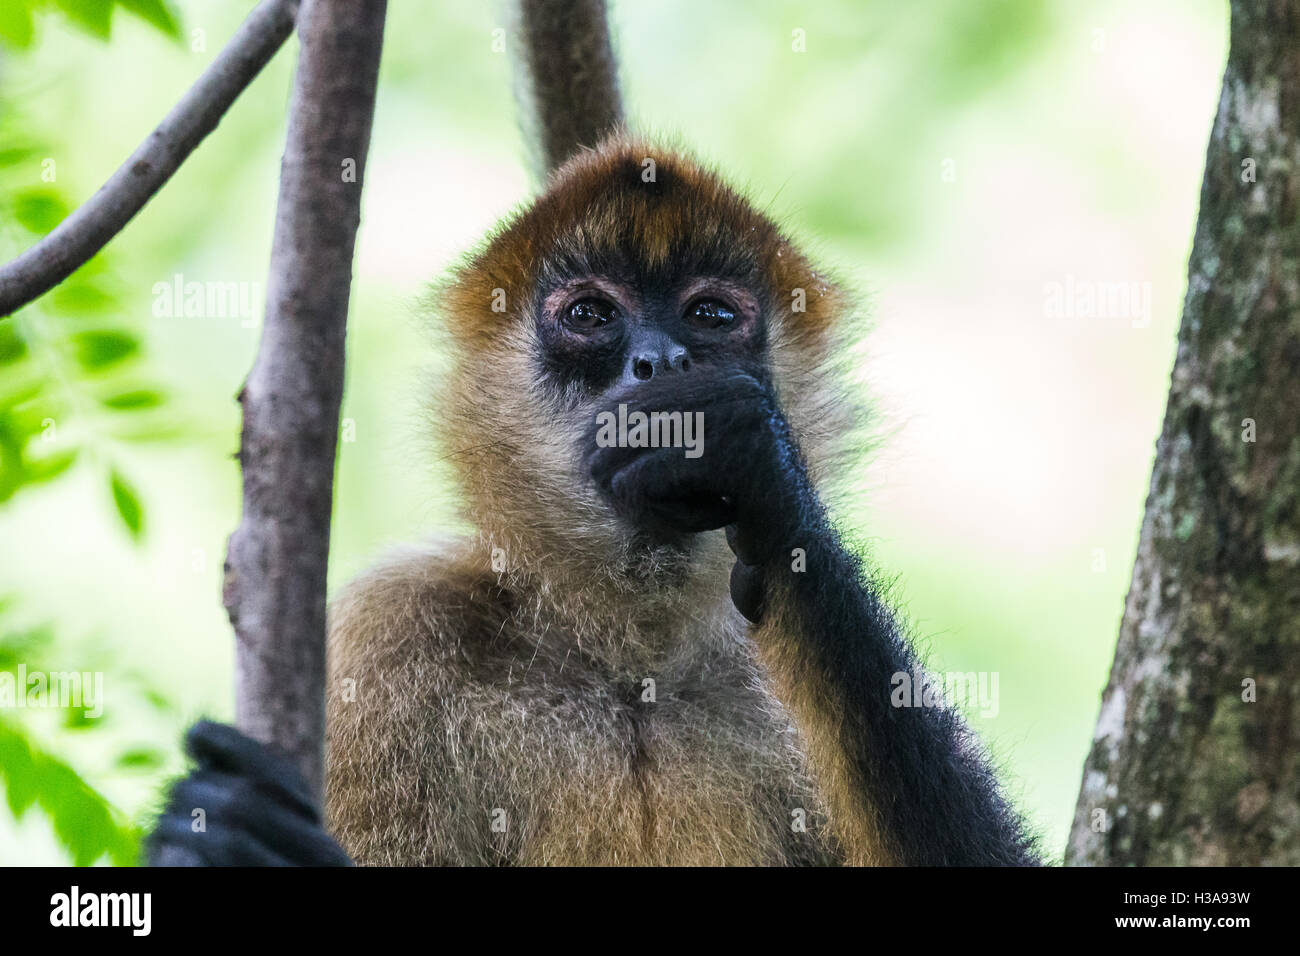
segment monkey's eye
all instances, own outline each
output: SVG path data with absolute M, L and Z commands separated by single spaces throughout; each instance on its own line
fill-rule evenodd
M 685 318 L 694 324 L 713 329 L 728 329 L 736 323 L 737 318 L 734 310 L 723 302 L 705 299 L 697 301 L 687 308 Z
M 616 306 L 607 300 L 595 298 L 584 298 L 572 304 L 564 317 L 565 325 L 579 331 L 592 331 L 600 328 L 615 320 L 618 314 Z

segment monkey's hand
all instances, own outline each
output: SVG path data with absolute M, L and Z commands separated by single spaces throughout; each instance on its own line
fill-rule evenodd
M 227 725 L 200 720 L 186 735 L 186 749 L 198 766 L 172 787 L 164 810 L 145 845 L 146 860 L 152 866 L 351 866 L 350 858 L 324 829 L 305 781 L 297 769 L 259 743 Z
M 608 403 L 597 415 L 585 443 L 585 463 L 595 485 L 630 523 L 654 536 L 701 532 L 725 527 L 729 543 L 738 559 L 731 578 L 731 595 L 741 613 L 755 623 L 762 614 L 762 567 L 799 541 L 816 522 L 821 509 L 787 422 L 770 388 L 743 371 L 696 371 L 666 375 L 609 394 Z M 681 413 L 681 435 L 693 439 L 673 445 L 663 437 L 677 434 L 672 413 Z M 644 446 L 632 426 L 640 420 L 634 413 L 645 415 Z M 669 419 L 655 418 L 656 413 L 669 413 Z

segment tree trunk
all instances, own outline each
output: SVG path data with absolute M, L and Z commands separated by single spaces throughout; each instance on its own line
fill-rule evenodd
M 300 49 L 283 160 L 263 334 L 258 355 L 240 397 L 245 415 L 240 452 L 245 491 L 243 520 L 229 542 L 224 599 L 237 635 L 237 724 L 249 735 L 282 751 L 295 761 L 319 801 L 323 783 L 326 575 L 339 411 L 343 387 L 344 339 L 362 183 L 372 121 L 386 0 L 304 0 L 298 18 Z
M 1232 0 L 1230 52 L 1208 154 L 1176 360 L 1129 594 L 1066 855 L 1067 863 L 1100 865 L 1300 865 L 1300 414 L 1300 233 L 1296 221 L 1300 189 L 1300 0 Z

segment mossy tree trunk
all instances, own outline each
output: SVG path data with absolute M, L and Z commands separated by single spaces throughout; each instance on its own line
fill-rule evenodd
M 1300 406 L 1300 0 L 1232 0 L 1230 54 L 1209 148 L 1176 358 L 1132 581 L 1066 856 L 1068 863 L 1089 865 L 1300 864 Z

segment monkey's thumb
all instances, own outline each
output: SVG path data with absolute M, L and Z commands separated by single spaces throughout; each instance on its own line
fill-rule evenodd
M 730 593 L 733 603 L 741 614 L 752 624 L 758 625 L 761 621 L 764 594 L 762 569 L 757 566 L 749 565 L 737 560 L 732 569 L 730 577 Z

